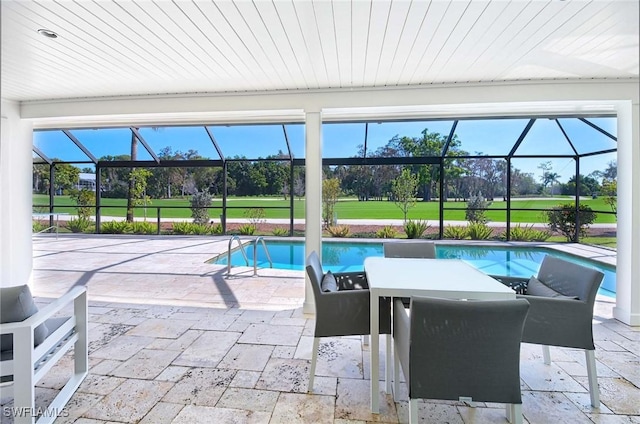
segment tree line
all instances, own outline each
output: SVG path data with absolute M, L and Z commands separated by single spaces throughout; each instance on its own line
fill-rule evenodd
M 487 157 L 480 152 L 466 152 L 460 148 L 460 140 L 455 136 L 447 142 L 449 137 L 424 129 L 419 137 L 395 136 L 383 146 L 372 152 L 367 152 L 367 158 L 426 158 L 441 157 L 446 148 L 443 173 L 445 199 L 464 200 L 480 192 L 489 199 L 507 197 L 507 160 Z M 140 190 L 140 179 L 144 179 L 141 192 L 149 198 L 165 198 L 184 197 L 199 192 L 206 192 L 214 196 L 222 196 L 225 181 L 222 167 L 148 167 L 143 176 L 133 168 L 109 167 L 109 161 L 131 161 L 133 155 L 101 156 L 101 197 L 126 198 L 131 197 L 132 179 L 137 181 Z M 408 170 L 417 180 L 418 198 L 426 202 L 438 196 L 441 173 L 438 164 L 364 165 L 323 166 L 324 178 L 337 178 L 340 182 L 340 190 L 343 195 L 356 197 L 361 200 L 394 200 L 394 185 L 404 170 Z M 289 156 L 280 151 L 266 160 L 251 160 L 237 156 L 227 162 L 226 195 L 245 196 L 304 196 L 305 167 L 294 166 L 292 182 Z M 543 173 L 537 180 L 533 173 L 525 172 L 512 166 L 510 186 L 512 196 L 555 194 L 575 195 L 576 177 L 572 176 L 564 184 L 558 181 L 558 174 L 553 172 L 550 162 L 542 162 L 538 167 Z M 580 195 L 594 195 L 609 187 L 616 178 L 616 163 L 611 161 L 604 170 L 578 177 Z M 73 189 L 77 189 L 80 172 L 94 173 L 91 168 L 79 168 L 69 163 L 56 163 L 54 186 L 56 193 L 70 194 Z M 33 164 L 33 190 L 37 193 L 47 193 L 50 187 L 49 165 L 45 164 Z M 161 161 L 206 160 L 195 149 L 183 152 L 166 147 L 157 154 Z M 362 145 L 357 157 L 364 157 Z

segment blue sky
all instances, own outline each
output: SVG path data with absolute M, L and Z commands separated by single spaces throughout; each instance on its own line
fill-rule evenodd
M 287 151 L 282 125 L 250 125 L 218 126 L 210 125 L 209 129 L 226 157 L 243 156 L 250 158 L 264 157 Z M 507 155 L 527 124 L 528 119 L 485 119 L 459 121 L 455 134 L 461 142 L 460 148 L 472 154 Z M 170 147 L 174 151 L 196 150 L 201 156 L 218 159 L 218 155 L 203 126 L 184 127 L 140 128 L 140 133 L 155 153 L 166 147 Z M 402 136 L 420 137 L 422 130 L 448 135 L 454 121 L 439 121 L 386 122 L 369 124 L 367 136 L 367 152 L 373 152 L 397 135 Z M 573 154 L 571 147 L 555 121 L 538 118 L 517 151 L 517 155 L 556 154 Z M 358 146 L 365 143 L 365 123 L 332 123 L 323 125 L 323 157 L 351 157 L 357 154 Z M 97 158 L 107 155 L 130 154 L 131 131 L 127 128 L 108 129 L 79 129 L 70 131 Z M 571 118 L 561 118 L 560 123 L 580 154 L 617 148 L 614 141 L 579 120 Z M 34 133 L 34 145 L 50 158 L 58 158 L 68 161 L 86 161 L 87 157 L 60 131 L 39 131 Z M 571 159 L 513 159 L 514 166 L 539 178 L 542 172 L 538 167 L 541 162 L 551 161 L 552 171 L 561 175 L 560 181 L 565 181 L 575 173 L 575 162 Z M 285 128 L 294 157 L 304 158 L 304 124 L 287 124 Z M 587 175 L 595 170 L 603 170 L 609 162 L 616 159 L 616 153 L 581 158 L 581 173 Z M 616 118 L 591 118 L 589 120 L 615 136 L 616 132 Z M 140 160 L 149 160 L 153 159 L 140 144 L 138 151 Z

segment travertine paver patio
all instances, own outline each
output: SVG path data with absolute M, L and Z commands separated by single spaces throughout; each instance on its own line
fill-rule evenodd
M 234 276 L 225 279 L 226 268 L 205 264 L 205 260 L 227 249 L 228 238 L 100 236 L 38 237 L 34 239 L 34 292 L 43 303 L 77 284 L 87 285 L 90 299 L 90 374 L 56 422 L 61 423 L 324 423 L 407 422 L 406 388 L 400 396 L 406 400 L 395 403 L 389 394 L 380 393 L 381 414 L 369 413 L 369 352 L 360 337 L 324 338 L 321 346 L 314 395 L 306 394 L 312 342 L 313 316 L 302 314 L 303 272 L 260 269 L 258 277 L 253 277 L 253 268 L 234 268 Z M 521 369 L 524 418 L 528 423 L 640 423 L 640 328 L 631 328 L 611 318 L 612 301 L 602 298 L 597 302 L 594 322 L 602 406 L 599 411 L 590 407 L 584 355 L 577 350 L 552 348 L 552 366 L 543 365 L 540 347 L 523 344 Z M 463 403 L 423 401 L 420 407 L 421 421 L 437 423 L 485 423 L 506 422 L 503 407 L 497 404 L 478 404 L 474 409 Z M 40 403 L 50 398 L 62 384 L 61 375 L 71 370 L 71 358 L 67 358 L 38 385 L 37 396 Z M 2 423 L 13 421 L 3 413 Z M 3 408 L 12 406 L 3 399 Z

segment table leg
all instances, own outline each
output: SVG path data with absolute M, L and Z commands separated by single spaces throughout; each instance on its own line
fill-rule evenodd
M 379 298 L 376 289 L 370 289 L 370 330 L 371 334 L 370 347 L 370 368 L 371 390 L 371 413 L 379 413 Z

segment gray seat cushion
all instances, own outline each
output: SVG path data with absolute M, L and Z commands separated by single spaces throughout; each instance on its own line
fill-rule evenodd
M 321 283 L 321 290 L 324 292 L 334 292 L 338 291 L 338 286 L 337 281 L 335 277 L 330 270 L 323 277 Z
M 0 323 L 11 323 L 24 321 L 39 311 L 33 300 L 29 287 L 26 284 L 21 286 L 5 287 L 0 288 Z M 49 333 L 48 326 L 44 323 L 35 328 L 34 333 L 34 345 L 36 346 L 43 342 Z M 11 334 L 1 335 L 0 344 L 0 351 L 13 350 L 13 338 Z

